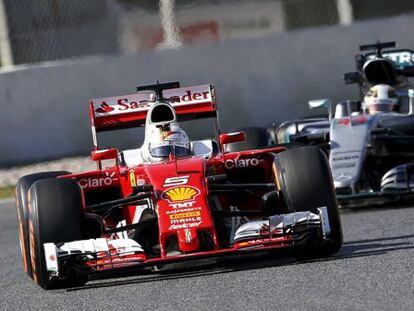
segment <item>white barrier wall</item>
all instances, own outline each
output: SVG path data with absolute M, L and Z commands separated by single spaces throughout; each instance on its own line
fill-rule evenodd
M 222 43 L 217 45 L 196 46 L 177 50 L 158 51 L 129 56 L 96 58 L 58 64 L 47 64 L 1 72 L 0 77 L 0 166 L 59 157 L 64 155 L 87 154 L 92 146 L 88 115 L 88 98 L 101 97 L 132 93 L 138 85 L 154 83 L 157 79 L 163 82 L 179 80 L 183 86 L 210 83 L 217 87 L 221 125 L 224 130 L 245 126 L 267 126 L 272 123 L 310 114 L 307 108 L 307 100 L 326 97 L 336 101 L 357 96 L 356 86 L 348 86 L 343 83 L 342 73 L 354 70 L 354 57 L 360 44 L 372 43 L 378 40 L 387 41 L 396 40 L 400 47 L 414 48 L 414 38 L 411 34 L 414 27 L 413 15 L 358 23 L 348 27 L 327 27 L 287 33 L 255 39 Z

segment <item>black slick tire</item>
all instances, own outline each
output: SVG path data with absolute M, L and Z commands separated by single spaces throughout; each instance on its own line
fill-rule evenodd
M 30 186 L 35 182 L 39 180 L 51 178 L 55 178 L 59 176 L 69 174 L 69 172 L 63 171 L 54 171 L 52 172 L 45 172 L 32 174 L 21 177 L 18 181 L 16 185 L 16 202 L 18 225 L 19 240 L 23 262 L 23 269 L 32 279 L 32 272 L 30 260 L 29 233 L 28 220 L 28 199 L 27 197 Z
M 71 284 L 82 285 L 82 281 L 77 284 L 76 280 L 62 279 L 55 279 L 51 278 L 51 273 L 47 271 L 43 244 L 50 242 L 56 243 L 63 242 L 67 242 L 82 239 L 81 227 L 83 198 L 82 191 L 79 185 L 75 180 L 69 179 L 48 179 L 35 182 L 29 189 L 29 199 L 28 203 L 29 217 L 29 235 L 32 271 L 34 282 L 44 289 L 49 289 L 55 287 L 64 287 L 66 283 Z
M 318 207 L 326 207 L 328 215 L 331 232 L 326 241 L 322 243 L 308 247 L 297 253 L 297 257 L 312 257 L 312 258 L 329 256 L 338 252 L 342 245 L 342 229 L 329 165 L 326 156 L 319 148 L 311 146 L 305 146 L 284 151 L 276 155 L 274 165 L 274 171 L 277 186 L 281 192 L 289 212 L 309 211 L 314 213 L 318 213 Z

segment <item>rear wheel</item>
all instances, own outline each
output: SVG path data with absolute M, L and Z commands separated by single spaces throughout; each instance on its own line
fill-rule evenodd
M 29 188 L 34 182 L 39 180 L 51 178 L 55 178 L 62 175 L 69 174 L 69 172 L 63 171 L 57 171 L 53 172 L 46 172 L 33 174 L 24 176 L 19 179 L 16 186 L 16 201 L 18 224 L 19 239 L 23 261 L 23 268 L 26 273 L 32 278 L 32 270 L 30 260 L 29 233 L 28 220 L 28 200 L 27 196 Z
M 297 257 L 322 257 L 331 255 L 337 252 L 342 246 L 342 229 L 329 165 L 326 157 L 320 149 L 316 147 L 306 146 L 285 151 L 276 155 L 274 165 L 274 169 L 277 185 L 282 194 L 288 210 L 290 212 L 309 211 L 314 213 L 318 213 L 317 207 L 326 207 L 328 215 L 331 232 L 324 242 L 304 248 L 297 253 Z
M 34 281 L 40 286 L 45 289 L 57 286 L 74 285 L 82 285 L 86 280 L 67 279 L 53 279 L 51 272 L 47 271 L 43 244 L 50 242 L 55 243 L 73 241 L 82 239 L 81 228 L 83 196 L 79 185 L 75 180 L 69 179 L 48 179 L 35 182 L 29 189 L 29 196 L 28 209 L 30 213 L 29 218 L 29 235 L 31 259 L 31 263 Z

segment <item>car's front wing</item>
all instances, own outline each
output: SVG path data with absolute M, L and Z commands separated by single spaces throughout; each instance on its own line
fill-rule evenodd
M 219 249 L 169 256 L 162 258 L 148 258 L 143 249 L 136 241 L 127 238 L 119 239 L 111 239 L 101 238 L 68 242 L 63 244 L 45 243 L 44 247 L 46 266 L 52 278 L 64 277 L 67 270 L 74 270 L 78 273 L 93 274 L 103 274 L 107 272 L 115 272 L 125 270 L 134 270 L 146 267 L 164 265 L 172 263 L 225 256 L 245 254 L 249 252 L 267 251 L 275 249 L 290 248 L 305 244 L 311 239 L 317 238 L 321 242 L 328 237 L 331 231 L 326 207 L 320 207 L 317 213 L 301 212 L 272 216 L 265 220 L 254 221 L 241 225 L 235 233 L 233 246 L 225 249 Z

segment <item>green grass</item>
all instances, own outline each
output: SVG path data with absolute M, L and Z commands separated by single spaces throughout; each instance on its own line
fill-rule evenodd
M 13 198 L 15 194 L 15 186 L 2 186 L 4 187 L 0 187 L 0 199 L 7 198 Z

